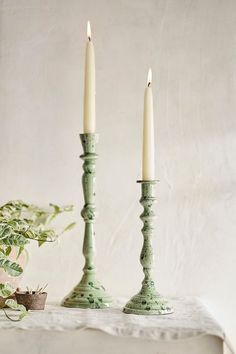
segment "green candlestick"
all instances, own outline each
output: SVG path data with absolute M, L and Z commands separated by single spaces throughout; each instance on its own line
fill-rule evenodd
M 138 181 L 138 183 L 141 183 L 142 193 L 140 201 L 144 209 L 144 210 L 140 217 L 143 222 L 142 234 L 143 234 L 144 241 L 141 253 L 140 260 L 141 264 L 143 268 L 144 276 L 141 289 L 139 293 L 131 298 L 129 302 L 124 306 L 123 312 L 128 314 L 145 315 L 158 315 L 169 314 L 173 312 L 172 308 L 169 307 L 167 301 L 163 300 L 159 293 L 156 290 L 154 282 L 151 275 L 153 259 L 152 234 L 153 236 L 153 223 L 155 216 L 152 207 L 156 200 L 154 192 L 156 181 Z
M 105 289 L 96 279 L 94 261 L 94 237 L 95 205 L 95 180 L 96 160 L 98 156 L 96 153 L 96 144 L 98 140 L 98 134 L 94 134 L 80 134 L 82 144 L 84 153 L 81 157 L 84 161 L 83 166 L 84 173 L 82 179 L 84 197 L 85 203 L 81 213 L 85 223 L 85 230 L 83 248 L 83 254 L 85 258 L 85 264 L 83 270 L 83 275 L 81 281 L 63 301 L 62 306 L 76 308 L 74 307 L 85 308 L 100 309 L 108 307 L 112 300 L 110 296 L 106 294 Z

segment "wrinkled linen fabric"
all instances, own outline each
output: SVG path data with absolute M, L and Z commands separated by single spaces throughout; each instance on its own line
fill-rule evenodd
M 90 329 L 96 329 L 115 336 L 129 336 L 138 338 L 169 341 L 189 338 L 197 336 L 208 335 L 216 336 L 220 338 L 224 341 L 226 340 L 225 335 L 221 327 L 207 311 L 206 309 L 198 299 L 182 297 L 184 298 L 177 298 L 169 299 L 169 304 L 174 308 L 174 313 L 169 315 L 153 316 L 142 316 L 123 314 L 122 309 L 126 301 L 125 299 L 116 300 L 110 308 L 94 310 L 88 309 L 74 309 L 62 307 L 54 304 L 47 305 L 45 311 L 30 311 L 30 314 L 20 322 L 12 322 L 4 318 L 4 313 L 1 314 L 0 329 L 18 328 L 24 330 L 56 330 L 60 331 Z

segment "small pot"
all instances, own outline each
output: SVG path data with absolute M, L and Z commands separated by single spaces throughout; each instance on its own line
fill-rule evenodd
M 44 310 L 45 306 L 46 298 L 47 298 L 47 294 L 46 292 L 40 293 L 34 293 L 36 292 L 31 293 L 25 292 L 17 292 L 15 293 L 16 299 L 18 304 L 21 304 L 25 306 L 26 310 Z

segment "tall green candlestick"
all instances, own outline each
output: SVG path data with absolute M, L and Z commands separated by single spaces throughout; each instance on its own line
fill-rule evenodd
M 105 288 L 97 281 L 95 273 L 94 258 L 94 249 L 95 245 L 94 240 L 94 224 L 96 211 L 95 206 L 95 182 L 96 160 L 98 156 L 96 153 L 96 144 L 98 140 L 98 134 L 89 133 L 91 134 L 80 134 L 82 144 L 84 153 L 80 156 L 84 160 L 83 167 L 84 172 L 82 179 L 84 198 L 85 203 L 81 213 L 85 223 L 85 229 L 83 247 L 83 254 L 85 258 L 85 264 L 83 270 L 83 276 L 79 283 L 63 301 L 62 305 L 67 307 L 78 308 L 85 308 L 100 309 L 108 307 L 112 300 L 110 296 L 106 294 Z
M 154 282 L 151 275 L 153 260 L 153 249 L 152 244 L 153 228 L 153 224 L 155 217 L 152 207 L 156 200 L 154 192 L 156 181 L 153 180 L 149 181 L 137 181 L 141 184 L 142 194 L 140 201 L 144 209 L 144 210 L 140 217 L 143 223 L 142 233 L 144 240 L 140 257 L 140 261 L 143 268 L 144 276 L 141 289 L 139 293 L 131 298 L 129 302 L 124 306 L 123 312 L 128 314 L 145 315 L 158 315 L 169 314 L 173 312 L 167 301 L 163 300 L 159 293 L 156 290 Z

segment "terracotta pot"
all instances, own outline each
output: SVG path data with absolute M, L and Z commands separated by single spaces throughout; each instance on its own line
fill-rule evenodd
M 24 270 L 28 262 L 28 253 L 25 249 L 22 253 L 17 260 L 18 249 L 17 247 L 13 247 L 11 254 L 9 255 L 9 259 L 12 261 L 17 262 L 15 263 L 19 264 Z M 0 269 L 0 283 L 4 283 L 7 282 L 14 288 L 18 288 L 22 277 L 23 276 L 23 272 L 20 276 L 16 277 L 13 277 L 9 275 L 2 269 Z
M 30 294 L 27 292 L 17 292 L 15 293 L 16 299 L 18 304 L 21 304 L 25 306 L 27 310 L 44 310 L 47 296 L 47 294 L 46 292 L 40 293 L 34 293 Z

